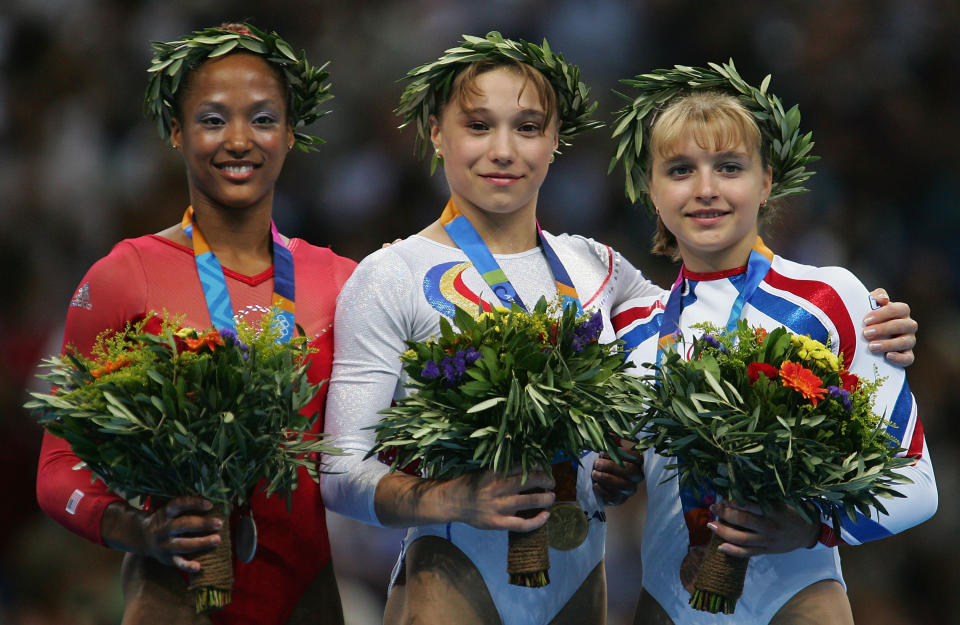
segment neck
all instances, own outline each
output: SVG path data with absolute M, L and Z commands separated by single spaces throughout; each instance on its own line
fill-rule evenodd
M 678 246 L 683 264 L 687 270 L 697 273 L 711 273 L 727 271 L 745 266 L 749 260 L 751 252 L 761 239 L 755 233 L 751 236 L 746 237 L 736 245 L 722 250 L 715 250 L 692 249 L 682 241 L 678 241 Z
M 194 221 L 222 265 L 244 275 L 254 275 L 267 269 L 273 264 L 272 253 L 271 214 L 269 210 L 232 211 L 194 205 Z
M 537 246 L 538 242 L 536 222 L 536 199 L 518 210 L 502 213 L 487 211 L 479 208 L 454 194 L 453 201 L 460 213 L 469 220 L 491 252 L 495 254 L 506 254 L 524 252 Z

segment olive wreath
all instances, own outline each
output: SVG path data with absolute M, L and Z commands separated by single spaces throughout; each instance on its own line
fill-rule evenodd
M 661 69 L 619 81 L 640 91 L 640 95 L 634 98 L 615 91 L 616 95 L 628 101 L 628 105 L 617 111 L 611 138 L 620 138 L 607 172 L 610 173 L 620 161 L 625 171 L 625 192 L 631 202 L 642 201 L 650 211 L 654 210 L 649 198 L 648 176 L 649 151 L 645 149 L 651 126 L 658 113 L 676 96 L 696 90 L 718 90 L 734 94 L 756 120 L 762 135 L 770 144 L 769 162 L 772 172 L 771 200 L 805 192 L 804 182 L 815 173 L 805 167 L 820 158 L 809 153 L 813 147 L 812 132 L 800 135 L 800 111 L 796 105 L 785 112 L 779 98 L 767 90 L 772 76 L 766 75 L 758 89 L 741 79 L 731 59 L 725 64 L 708 63 L 709 69 L 677 65 L 670 69 Z
M 588 101 L 590 90 L 580 79 L 580 67 L 566 62 L 561 54 L 552 51 L 546 39 L 541 46 L 522 40 L 505 39 L 498 31 L 491 31 L 484 37 L 464 35 L 458 46 L 447 50 L 439 59 L 410 70 L 405 77 L 411 81 L 402 92 L 399 105 L 394 112 L 403 119 L 399 129 L 416 123 L 415 151 L 421 158 L 426 154 L 430 136 L 429 117 L 438 113 L 442 105 L 449 97 L 454 78 L 468 64 L 476 61 L 510 59 L 526 63 L 541 72 L 553 87 L 557 95 L 559 126 L 559 144 L 570 145 L 573 137 L 586 130 L 602 127 L 604 123 L 590 118 L 599 103 Z M 431 174 L 439 159 L 434 155 Z
M 144 101 L 144 109 L 149 117 L 156 120 L 161 138 L 169 142 L 176 93 L 187 73 L 206 60 L 222 56 L 239 48 L 262 57 L 269 63 L 279 68 L 287 82 L 288 104 L 291 124 L 294 128 L 295 144 L 301 151 L 307 152 L 324 143 L 323 139 L 295 130 L 315 121 L 330 112 L 319 107 L 332 97 L 326 63 L 319 67 L 310 65 L 303 50 L 298 57 L 289 44 L 275 32 L 266 33 L 246 23 L 196 30 L 192 35 L 173 42 L 153 42 L 154 57 L 148 71 L 150 75 Z

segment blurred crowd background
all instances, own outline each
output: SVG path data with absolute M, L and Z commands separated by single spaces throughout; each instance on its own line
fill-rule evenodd
M 141 111 L 151 40 L 170 40 L 196 28 L 242 19 L 278 32 L 317 63 L 329 59 L 334 91 L 333 112 L 312 128 L 328 141 L 318 154 L 292 153 L 279 184 L 275 213 L 280 229 L 358 260 L 384 242 L 417 231 L 437 216 L 446 199 L 445 182 L 413 154 L 413 130 L 399 131 L 393 112 L 406 70 L 433 59 L 465 33 L 481 35 L 490 30 L 539 42 L 544 37 L 571 62 L 579 63 L 606 120 L 618 106 L 617 79 L 672 64 L 701 65 L 734 57 L 743 77 L 755 84 L 772 72 L 772 88 L 788 106 L 800 102 L 805 127 L 814 131 L 819 162 L 808 193 L 783 205 L 765 236 L 772 249 L 799 262 L 848 267 L 870 287 L 883 285 L 897 299 L 908 302 L 921 325 L 917 361 L 908 374 L 919 403 L 939 483 L 941 508 L 932 521 L 891 539 L 841 551 L 857 623 L 874 625 L 932 625 L 960 623 L 957 532 L 958 428 L 953 424 L 960 373 L 960 213 L 954 196 L 960 188 L 960 97 L 956 69 L 960 64 L 960 5 L 954 0 L 842 0 L 803 2 L 660 0 L 313 1 L 309 0 L 4 0 L 0 20 L 0 269 L 7 275 L 0 308 L 0 438 L 5 446 L 0 458 L 0 625 L 99 625 L 119 622 L 118 554 L 84 542 L 45 518 L 34 503 L 35 468 L 41 433 L 22 406 L 40 358 L 59 349 L 62 321 L 74 289 L 87 268 L 120 239 L 159 230 L 178 221 L 188 200 L 182 161 L 162 144 Z M 555 163 L 540 196 L 540 217 L 546 229 L 586 234 L 614 246 L 662 285 L 670 285 L 677 268 L 646 254 L 652 221 L 623 199 L 621 174 L 605 174 L 612 147 L 607 128 L 579 138 Z M 368 528 L 329 514 L 337 571 L 350 625 L 377 624 L 400 533 Z M 629 624 L 640 583 L 639 549 L 644 502 L 638 497 L 610 514 L 608 552 L 610 624 Z

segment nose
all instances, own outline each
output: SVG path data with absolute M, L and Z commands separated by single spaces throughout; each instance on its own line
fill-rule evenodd
M 491 135 L 491 141 L 489 155 L 491 161 L 502 164 L 508 164 L 513 162 L 515 158 L 515 150 L 514 139 L 508 127 L 499 127 Z
M 246 124 L 234 122 L 227 125 L 227 131 L 224 142 L 224 148 L 233 153 L 244 153 L 250 150 L 252 146 L 252 140 Z
M 696 196 L 698 200 L 708 203 L 718 197 L 717 183 L 711 171 L 699 173 L 697 180 Z

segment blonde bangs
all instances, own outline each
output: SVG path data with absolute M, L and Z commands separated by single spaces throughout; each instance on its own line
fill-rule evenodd
M 702 149 L 716 151 L 728 151 L 743 145 L 748 151 L 759 150 L 765 166 L 767 158 L 761 149 L 762 141 L 760 130 L 753 116 L 731 95 L 718 92 L 696 92 L 678 99 L 669 105 L 654 121 L 650 136 L 651 152 L 662 159 L 670 159 L 680 151 L 682 143 L 689 137 Z

